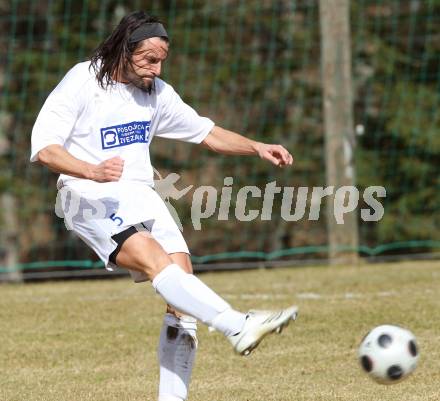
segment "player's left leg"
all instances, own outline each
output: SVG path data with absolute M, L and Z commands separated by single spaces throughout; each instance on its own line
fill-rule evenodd
M 181 401 L 187 398 L 190 379 L 197 348 L 197 341 L 196 332 L 197 326 L 196 321 L 193 317 L 187 316 L 175 311 L 172 307 L 168 306 L 164 319 L 160 335 L 158 350 L 158 357 L 160 369 L 160 377 L 158 401 Z M 174 263 L 178 264 L 188 273 L 192 273 L 192 265 L 188 254 L 184 253 L 176 253 L 169 255 Z

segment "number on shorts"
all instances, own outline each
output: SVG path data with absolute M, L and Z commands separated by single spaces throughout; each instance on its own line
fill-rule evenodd
M 114 221 L 119 226 L 121 226 L 123 223 L 123 219 L 119 217 L 114 214 L 112 214 L 111 216 L 110 214 L 110 219 Z

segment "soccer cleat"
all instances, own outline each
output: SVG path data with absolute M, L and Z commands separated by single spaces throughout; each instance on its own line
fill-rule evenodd
M 296 306 L 292 306 L 287 309 L 275 311 L 249 311 L 246 317 L 246 321 L 241 332 L 233 336 L 227 337 L 233 346 L 235 352 L 241 355 L 247 356 L 257 347 L 264 337 L 271 333 L 280 333 L 292 320 L 296 320 L 298 309 Z

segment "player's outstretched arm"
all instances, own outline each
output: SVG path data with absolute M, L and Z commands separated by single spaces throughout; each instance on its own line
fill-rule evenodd
M 76 177 L 101 182 L 118 181 L 121 177 L 124 165 L 124 160 L 119 157 L 114 157 L 104 161 L 97 165 L 80 160 L 71 155 L 66 149 L 59 145 L 49 145 L 38 152 L 38 161 L 56 173 L 65 174 Z
M 293 161 L 293 157 L 283 146 L 276 144 L 267 144 L 260 142 L 254 141 L 234 132 L 215 126 L 205 139 L 201 143 L 203 146 L 218 153 L 230 155 L 257 155 L 261 158 L 268 161 L 277 166 L 282 167 L 291 165 Z

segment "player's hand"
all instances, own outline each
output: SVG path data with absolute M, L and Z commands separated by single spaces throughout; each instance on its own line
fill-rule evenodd
M 106 160 L 95 166 L 92 173 L 92 181 L 103 182 L 118 181 L 121 177 L 123 171 L 124 165 L 124 160 L 117 156 Z
M 270 162 L 276 166 L 280 167 L 284 167 L 292 165 L 293 161 L 293 157 L 283 146 L 279 145 L 259 143 L 257 147 L 257 150 L 259 157 Z

